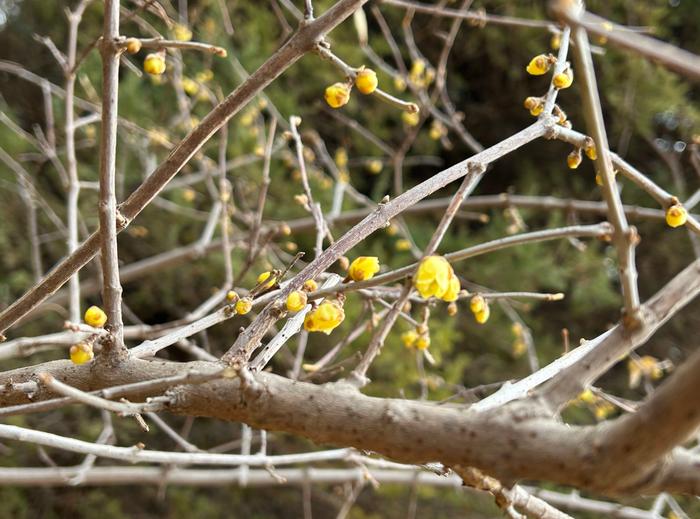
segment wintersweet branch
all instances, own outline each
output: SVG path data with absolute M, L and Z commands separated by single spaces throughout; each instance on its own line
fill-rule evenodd
M 343 21 L 367 0 L 340 0 L 318 18 L 303 26 L 272 56 L 256 71 L 208 114 L 171 152 L 169 156 L 127 199 L 119 208 L 127 223 L 138 215 L 211 137 L 214 133 L 262 90 L 314 46 L 316 41 Z M 99 249 L 100 235 L 96 231 L 71 254 L 56 266 L 37 284 L 0 314 L 0 335 L 24 315 L 30 311 L 61 287 L 69 278 L 95 256 Z

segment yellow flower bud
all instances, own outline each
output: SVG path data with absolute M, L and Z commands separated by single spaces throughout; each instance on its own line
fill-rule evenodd
M 305 292 L 301 291 L 292 291 L 288 296 L 286 302 L 286 306 L 288 311 L 293 312 L 297 312 L 301 310 L 306 306 L 307 302 L 307 296 Z
M 298 249 L 298 245 L 294 242 L 290 241 L 286 241 L 288 242 L 285 242 L 284 247 L 287 251 L 292 252 L 296 252 Z
M 205 83 L 210 81 L 213 79 L 214 75 L 213 71 L 209 69 L 205 69 L 205 70 L 198 72 L 195 77 L 197 81 L 201 83 Z
M 423 350 L 427 349 L 430 345 L 431 341 L 430 336 L 426 334 L 421 334 L 415 342 L 414 346 L 419 350 Z
M 554 86 L 558 89 L 565 89 L 570 87 L 573 82 L 573 72 L 569 67 L 563 72 L 559 73 L 554 76 L 553 81 Z
M 666 223 L 671 227 L 675 228 L 681 226 L 685 224 L 687 220 L 687 211 L 684 206 L 678 203 L 671 206 L 667 209 L 666 214 Z
M 374 160 L 370 160 L 367 164 L 367 168 L 371 174 L 378 174 L 382 171 L 383 167 L 383 165 L 382 161 L 377 159 L 372 159 Z
M 135 54 L 139 52 L 142 46 L 141 41 L 135 38 L 128 38 L 126 41 L 126 51 L 130 54 Z
M 84 319 L 87 324 L 93 327 L 99 328 L 103 327 L 107 320 L 107 316 L 101 308 L 97 306 L 90 306 L 86 311 L 84 315 Z
M 485 299 L 480 295 L 476 295 L 471 298 L 470 303 L 470 310 L 475 314 L 482 311 L 486 308 L 487 304 Z
M 550 46 L 553 50 L 557 50 L 560 48 L 561 40 L 561 33 L 556 33 L 554 34 L 553 34 L 550 40 Z
M 69 352 L 71 361 L 77 365 L 81 365 L 90 361 L 94 358 L 94 353 L 91 344 L 82 342 L 71 346 Z
M 370 94 L 376 90 L 378 83 L 377 75 L 373 70 L 364 68 L 357 73 L 355 80 L 355 85 L 362 94 Z
M 237 314 L 244 315 L 248 313 L 252 310 L 252 301 L 249 297 L 245 297 L 238 300 L 235 305 L 235 309 Z
M 145 72 L 151 75 L 155 76 L 162 75 L 166 69 L 166 65 L 164 53 L 151 53 L 146 56 L 143 67 Z
M 394 79 L 394 87 L 400 92 L 401 92 L 405 91 L 407 86 L 405 81 L 404 80 L 404 79 L 397 75 Z
M 346 167 L 348 162 L 348 155 L 346 149 L 341 147 L 336 150 L 334 159 L 337 166 L 342 169 Z
M 308 313 L 305 319 L 304 324 L 305 330 L 312 332 L 322 332 L 328 334 L 334 329 L 341 324 L 345 317 L 344 311 L 340 302 L 334 300 L 332 301 L 325 301 L 319 305 L 316 309 Z
M 348 274 L 353 281 L 361 281 L 370 279 L 380 270 L 379 262 L 377 257 L 368 257 L 362 256 L 355 259 L 350 265 L 348 270 Z
M 450 302 L 447 307 L 447 311 L 448 315 L 452 317 L 456 315 L 458 312 L 458 307 L 456 303 L 454 302 Z
M 347 84 L 339 82 L 329 86 L 325 89 L 325 99 L 328 105 L 336 109 L 348 104 L 350 97 L 350 89 Z
M 516 339 L 512 345 L 512 354 L 514 358 L 519 358 L 527 351 L 527 347 L 525 343 L 522 339 Z
M 271 273 L 272 272 L 267 271 L 260 274 L 257 279 L 257 283 L 260 284 L 264 282 L 270 278 L 270 277 L 272 278 L 265 284 L 265 288 L 270 288 L 274 286 L 277 280 L 275 276 L 271 276 Z
M 191 96 L 195 96 L 199 90 L 199 84 L 195 81 L 188 77 L 184 77 L 181 82 L 181 86 L 186 93 Z
M 400 239 L 396 241 L 395 245 L 395 249 L 398 251 L 407 251 L 411 249 L 411 242 L 407 239 Z
M 312 279 L 311 279 L 304 281 L 303 290 L 304 290 L 308 292 L 313 292 L 317 290 L 318 289 L 318 285 L 316 281 Z
M 543 75 L 550 70 L 553 59 L 548 56 L 544 54 L 539 55 L 534 57 L 529 63 L 526 68 L 526 71 L 531 75 Z
M 404 111 L 402 114 L 402 119 L 405 124 L 412 127 L 417 126 L 420 120 L 420 117 L 418 113 L 411 113 Z
M 181 41 L 190 41 L 192 38 L 192 31 L 187 27 L 181 24 L 175 24 L 173 31 L 173 35 L 176 40 Z
M 591 160 L 596 160 L 597 158 L 597 151 L 595 145 L 592 145 L 585 148 L 584 151 L 587 157 Z
M 578 395 L 577 399 L 581 402 L 588 404 L 593 404 L 597 402 L 598 398 L 590 389 L 586 389 Z
M 575 149 L 567 156 L 567 164 L 570 169 L 577 169 L 582 161 L 582 156 L 580 147 Z
M 338 264 L 340 268 L 344 271 L 347 271 L 349 268 L 349 259 L 345 256 L 340 256 L 338 259 Z
M 226 295 L 226 300 L 230 302 L 230 303 L 234 303 L 239 300 L 239 296 L 235 291 L 231 290 L 229 290 Z
M 455 277 L 451 266 L 447 260 L 441 256 L 434 255 L 424 258 L 419 265 L 413 281 L 415 287 L 423 298 L 427 299 L 433 296 L 440 298 L 447 296 L 452 296 L 455 288 L 451 278 Z
M 401 334 L 401 339 L 403 343 L 406 348 L 413 348 L 418 338 L 418 333 L 414 330 L 410 330 Z
M 489 318 L 490 314 L 490 309 L 488 305 L 489 304 L 487 304 L 482 311 L 481 311 L 474 313 L 475 319 L 479 324 L 485 324 Z

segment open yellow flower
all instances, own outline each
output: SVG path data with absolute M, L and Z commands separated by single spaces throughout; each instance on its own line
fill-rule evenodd
M 418 350 L 424 350 L 428 348 L 430 346 L 431 342 L 430 336 L 426 333 L 427 334 L 421 334 L 415 342 L 414 345 Z
M 338 326 L 342 323 L 345 317 L 344 311 L 340 302 L 333 300 L 329 301 L 325 301 L 319 305 L 316 309 L 308 313 L 305 319 L 304 324 L 305 330 L 312 332 L 321 332 L 329 334 Z
M 687 220 L 687 211 L 682 204 L 674 204 L 667 209 L 666 214 L 666 223 L 671 227 L 675 228 L 681 226 L 685 224 Z
M 71 346 L 69 351 L 71 360 L 74 364 L 79 365 L 86 363 L 90 361 L 94 358 L 94 353 L 91 345 L 87 343 L 82 342 Z
M 145 72 L 151 75 L 158 76 L 163 74 L 166 70 L 166 66 L 165 57 L 163 53 L 151 53 L 146 56 L 143 67 Z
M 347 84 L 338 82 L 326 87 L 324 96 L 326 101 L 331 108 L 339 108 L 347 104 L 350 98 L 350 89 Z
M 452 274 L 452 275 L 449 279 L 448 287 L 447 291 L 443 294 L 442 299 L 446 302 L 452 302 L 457 300 L 461 287 L 459 280 L 456 275 Z
M 288 311 L 293 312 L 297 312 L 303 309 L 307 303 L 307 296 L 305 292 L 301 291 L 292 291 L 288 296 L 286 302 L 286 306 Z
M 360 256 L 351 263 L 348 270 L 349 277 L 354 281 L 361 281 L 371 279 L 380 269 L 379 262 L 377 257 L 372 257 Z
M 414 286 L 425 300 L 434 296 L 441 298 L 447 293 L 450 288 L 450 280 L 454 275 L 452 268 L 448 261 L 443 256 L 428 256 L 422 260 L 414 277 Z
M 377 75 L 372 69 L 363 68 L 356 74 L 355 84 L 358 90 L 363 94 L 370 94 L 376 90 L 378 83 Z
M 84 315 L 84 319 L 87 324 L 93 327 L 99 328 L 103 327 L 107 320 L 107 316 L 101 308 L 97 306 L 90 306 L 86 311 Z

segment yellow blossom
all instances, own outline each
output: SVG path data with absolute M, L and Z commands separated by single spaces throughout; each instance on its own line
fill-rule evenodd
M 405 124 L 412 127 L 417 126 L 420 120 L 420 117 L 418 113 L 411 113 L 404 111 L 402 114 L 402 119 Z
M 334 300 L 332 301 L 325 301 L 312 311 L 307 314 L 304 323 L 305 330 L 313 332 L 322 332 L 328 334 L 334 329 L 341 324 L 345 317 L 344 311 L 340 302 Z
M 447 307 L 447 311 L 448 315 L 452 317 L 456 315 L 458 311 L 458 307 L 456 303 L 454 302 L 450 302 Z
M 582 161 L 582 156 L 580 147 L 575 149 L 567 156 L 567 164 L 570 169 L 577 169 Z
M 401 92 L 405 91 L 407 85 L 403 78 L 399 77 L 401 76 L 396 76 L 394 79 L 394 86 L 397 90 Z
M 180 24 L 175 24 L 173 31 L 173 35 L 176 40 L 181 41 L 190 41 L 192 38 L 192 32 L 189 28 L 184 25 Z
M 398 229 L 399 230 L 397 225 L 393 223 L 390 223 L 386 228 L 386 233 L 390 236 L 394 236 L 398 233 Z
M 145 72 L 151 75 L 158 76 L 163 74 L 166 69 L 166 65 L 164 53 L 152 53 L 147 55 L 144 61 L 143 67 Z
M 414 330 L 410 330 L 401 334 L 401 339 L 403 343 L 406 348 L 413 348 L 418 338 L 418 333 Z
M 377 159 L 371 159 L 367 164 L 367 168 L 371 174 L 378 174 L 382 171 L 383 167 L 383 164 L 381 160 Z
M 436 120 L 432 122 L 429 132 L 429 137 L 433 140 L 438 140 L 445 135 L 446 135 L 447 131 L 445 127 L 441 122 Z
M 560 48 L 561 40 L 561 33 L 556 33 L 554 34 L 553 34 L 550 40 L 550 46 L 553 50 L 557 50 Z
M 238 300 L 235 305 L 235 309 L 237 314 L 244 315 L 250 312 L 252 308 L 252 301 L 249 297 L 245 297 Z
M 666 212 L 666 223 L 671 227 L 675 228 L 681 226 L 685 224 L 687 220 L 687 211 L 683 205 L 678 203 L 669 207 Z
M 395 245 L 395 249 L 398 251 L 407 251 L 411 249 L 411 242 L 407 239 L 400 239 L 396 241 Z
M 135 38 L 128 38 L 126 41 L 126 51 L 130 54 L 135 54 L 139 52 L 142 46 L 141 41 Z
M 487 304 L 483 296 L 477 294 L 472 297 L 470 301 L 470 309 L 473 313 L 477 313 L 482 311 L 486 308 Z
M 336 150 L 334 159 L 337 166 L 342 169 L 346 167 L 348 162 L 348 155 L 346 149 L 342 147 L 340 147 Z
M 234 303 L 239 300 L 239 295 L 234 291 L 233 290 L 229 290 L 226 294 L 226 300 L 230 302 L 230 303 Z
M 372 69 L 362 68 L 357 74 L 355 80 L 355 84 L 359 91 L 363 94 L 370 94 L 376 90 L 378 83 L 377 75 Z
M 199 84 L 195 81 L 185 76 L 182 80 L 181 85 L 183 89 L 188 95 L 193 96 L 197 94 L 199 90 Z
M 526 68 L 526 71 L 531 75 L 543 75 L 550 70 L 553 60 L 554 59 L 544 54 L 539 55 L 534 57 L 529 63 Z
M 590 389 L 586 389 L 578 395 L 577 399 L 581 402 L 588 404 L 592 404 L 596 403 L 599 399 Z
M 484 324 L 488 321 L 490 314 L 490 309 L 488 305 L 489 304 L 487 304 L 482 311 L 476 312 L 474 314 L 475 320 L 480 324 Z
M 333 108 L 339 108 L 347 104 L 350 98 L 350 89 L 347 84 L 338 82 L 327 87 L 324 94 L 326 102 Z
M 318 285 L 316 281 L 312 279 L 311 279 L 304 281 L 303 290 L 304 290 L 308 292 L 312 292 L 317 290 L 318 289 Z
M 205 69 L 205 70 L 198 72 L 195 77 L 197 81 L 201 83 L 205 83 L 210 81 L 213 79 L 214 75 L 213 71 L 209 69 Z
M 301 310 L 306 306 L 307 302 L 307 296 L 305 292 L 301 291 L 292 291 L 288 296 L 286 302 L 286 306 L 288 311 L 293 312 L 297 312 Z
M 379 262 L 377 257 L 368 257 L 362 256 L 355 259 L 350 265 L 348 271 L 349 277 L 354 281 L 361 281 L 370 279 L 380 270 Z
M 523 103 L 523 106 L 529 111 L 531 115 L 536 117 L 542 113 L 544 108 L 544 104 L 542 98 L 530 96 L 531 97 L 527 97 Z
M 570 87 L 573 82 L 573 72 L 569 67 L 566 70 L 562 72 L 555 75 L 552 81 L 554 85 L 557 89 L 565 89 Z
M 433 255 L 425 258 L 421 261 L 414 277 L 414 285 L 423 298 L 427 299 L 433 296 L 441 298 L 450 290 L 450 280 L 454 275 L 451 265 L 444 257 Z
M 516 339 L 512 345 L 512 356 L 515 358 L 519 358 L 527 351 L 527 347 L 525 342 L 521 339 Z
M 584 149 L 584 151 L 587 157 L 591 160 L 596 160 L 597 158 L 597 152 L 596 148 L 594 144 L 592 144 Z
M 81 342 L 72 346 L 69 351 L 71 360 L 74 364 L 79 365 L 86 363 L 90 361 L 94 358 L 94 354 L 91 344 Z
M 272 272 L 267 271 L 260 274 L 257 279 L 257 283 L 260 284 L 264 282 L 270 278 L 270 277 L 272 278 L 265 284 L 265 288 L 270 288 L 274 286 L 277 280 L 275 276 L 271 276 L 271 273 Z
M 594 414 L 597 420 L 600 421 L 605 420 L 609 416 L 616 410 L 615 406 L 609 402 L 601 399 L 594 407 Z
M 630 359 L 628 363 L 629 379 L 629 385 L 632 389 L 638 386 L 642 377 L 652 380 L 659 380 L 663 375 L 663 369 L 658 359 L 652 356 L 647 355 L 637 359 Z
M 99 328 L 103 327 L 107 320 L 107 316 L 101 308 L 97 306 L 90 306 L 86 311 L 84 315 L 84 319 L 87 324 L 93 327 Z
M 419 350 L 423 350 L 427 349 L 430 345 L 431 341 L 430 336 L 426 334 L 421 334 L 417 339 L 415 342 L 414 346 Z
M 443 294 L 442 299 L 447 302 L 452 302 L 457 300 L 461 287 L 459 280 L 454 273 L 449 277 L 448 287 L 447 291 Z

